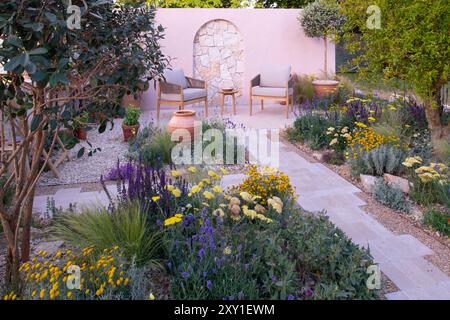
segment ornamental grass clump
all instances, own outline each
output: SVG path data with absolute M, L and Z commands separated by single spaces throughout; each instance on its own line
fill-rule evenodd
M 123 204 L 110 211 L 101 207 L 93 208 L 83 208 L 80 213 L 66 213 L 58 215 L 51 229 L 51 233 L 56 239 L 60 239 L 75 247 L 80 248 L 88 246 L 93 246 L 97 252 L 113 246 L 120 246 L 123 255 L 130 263 L 133 259 L 138 266 L 147 265 L 157 266 L 160 258 L 161 236 L 158 231 L 149 224 L 147 215 L 143 212 L 141 212 L 139 203 L 135 202 L 133 203 Z

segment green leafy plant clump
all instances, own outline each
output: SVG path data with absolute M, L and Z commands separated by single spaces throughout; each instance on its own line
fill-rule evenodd
M 430 226 L 435 230 L 439 232 L 443 235 L 449 237 L 450 235 L 450 213 L 449 209 L 441 211 L 433 208 L 424 213 L 423 219 L 423 223 Z
M 357 158 L 349 160 L 351 173 L 354 176 L 358 176 L 361 174 L 365 174 L 381 176 L 386 173 L 397 175 L 401 174 L 404 170 L 402 163 L 405 157 L 405 152 L 396 147 L 387 145 L 381 145 L 380 147 L 367 151 L 360 152 Z
M 385 205 L 394 210 L 402 212 L 409 213 L 411 209 L 411 204 L 406 198 L 401 189 L 394 185 L 392 185 L 386 182 L 381 178 L 376 181 L 373 191 L 373 197 L 379 202 Z
M 326 134 L 326 131 L 328 127 L 332 126 L 333 123 L 324 117 L 316 113 L 308 112 L 303 115 L 298 117 L 295 121 L 292 130 L 288 131 L 288 138 L 293 141 L 299 141 L 304 143 L 308 145 L 311 149 L 316 150 L 322 149 L 327 146 L 328 142 L 328 138 Z
M 135 126 L 135 125 L 139 124 L 139 118 L 141 113 L 139 109 L 135 107 L 131 106 L 130 106 L 126 109 L 125 116 L 123 122 L 124 125 L 129 126 Z

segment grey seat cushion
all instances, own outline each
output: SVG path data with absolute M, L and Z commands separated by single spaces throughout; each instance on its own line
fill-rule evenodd
M 187 88 L 188 84 L 183 71 L 182 69 L 176 69 L 170 70 L 166 69 L 164 73 L 164 77 L 167 83 L 178 85 L 182 87 L 183 88 Z
M 260 96 L 281 97 L 285 97 L 286 95 L 286 88 L 280 87 L 282 88 L 268 87 L 256 86 L 252 88 L 252 95 Z M 292 95 L 294 89 L 290 88 L 289 89 L 289 95 Z
M 286 82 L 288 82 L 290 77 L 291 71 L 291 66 L 264 66 L 261 71 L 260 80 L 260 86 L 263 87 L 277 87 L 277 88 L 286 86 Z
M 206 89 L 198 88 L 185 88 L 187 89 L 183 89 L 184 102 L 185 101 L 192 100 L 194 99 L 203 98 L 207 96 L 207 91 Z M 161 94 L 161 98 L 162 100 L 173 101 L 181 101 L 181 95 L 179 94 Z

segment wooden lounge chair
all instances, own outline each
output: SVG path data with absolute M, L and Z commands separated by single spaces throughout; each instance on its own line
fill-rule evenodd
M 291 67 L 289 66 L 280 67 L 266 66 L 259 75 L 253 78 L 250 82 L 250 88 L 249 92 L 250 100 L 249 107 L 250 115 L 252 115 L 252 104 L 254 99 L 261 101 L 261 110 L 264 110 L 264 100 L 272 100 L 284 102 L 286 107 L 286 119 L 289 115 L 289 108 L 290 104 L 293 111 L 294 98 L 293 93 L 294 82 L 291 73 Z
M 182 69 L 174 69 L 172 70 L 166 70 L 164 74 L 165 82 L 162 78 L 158 81 L 157 94 L 157 119 L 159 120 L 161 104 L 172 105 L 178 105 L 179 110 L 183 110 L 185 105 L 200 102 L 205 102 L 205 116 L 208 116 L 208 104 L 207 85 L 206 81 L 201 80 L 188 77 L 185 76 Z

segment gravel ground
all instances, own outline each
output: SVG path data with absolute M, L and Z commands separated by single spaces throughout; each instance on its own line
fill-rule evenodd
M 381 204 L 372 198 L 371 194 L 364 192 L 356 194 L 368 204 L 362 208 L 370 215 L 392 232 L 397 235 L 404 234 L 410 234 L 434 251 L 434 255 L 427 256 L 426 259 L 435 265 L 445 273 L 450 276 L 450 237 L 441 236 L 420 222 L 420 218 L 424 209 L 415 205 L 412 215 L 404 214 L 395 211 Z M 347 165 L 338 166 L 322 163 L 326 166 L 337 173 L 350 182 L 362 190 L 362 186 L 359 180 L 355 179 L 350 176 L 349 170 Z M 282 135 L 282 142 L 292 146 L 292 150 L 302 155 L 307 155 L 307 160 L 311 160 L 313 151 L 300 143 L 291 143 Z M 312 162 L 318 162 L 317 160 Z
M 121 126 L 122 119 L 114 119 L 114 126 L 112 130 L 110 124 L 104 133 L 99 134 L 97 128 L 88 131 L 88 139 L 93 148 L 102 148 L 90 157 L 87 154 L 90 148 L 86 142 L 83 142 L 69 151 L 70 161 L 63 162 L 58 168 L 60 175 L 60 179 L 56 178 L 51 171 L 43 173 L 37 185 L 42 186 L 63 185 L 79 183 L 98 182 L 101 175 L 107 174 L 111 168 L 115 166 L 118 159 L 125 160 L 125 155 L 127 151 L 127 143 L 123 142 L 123 138 Z M 82 147 L 86 148 L 85 155 L 77 160 L 77 153 Z

